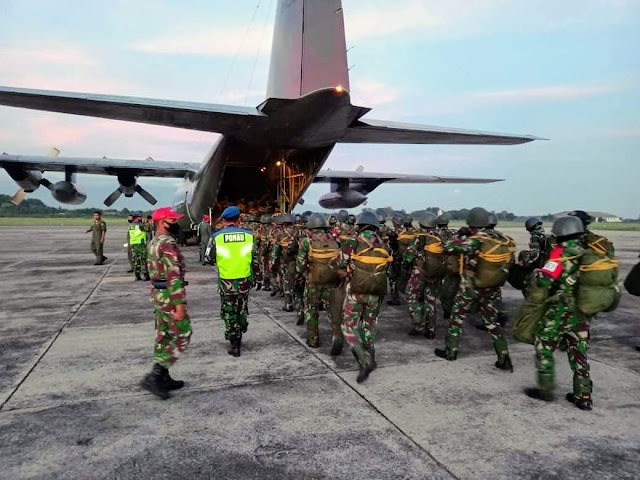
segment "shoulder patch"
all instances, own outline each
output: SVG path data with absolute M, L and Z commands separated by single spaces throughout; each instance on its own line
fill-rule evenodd
M 232 243 L 245 242 L 245 233 L 243 232 L 234 232 L 232 233 L 224 233 L 223 235 L 223 239 L 224 243 Z

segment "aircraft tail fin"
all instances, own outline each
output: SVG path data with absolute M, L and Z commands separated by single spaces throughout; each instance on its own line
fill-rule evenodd
M 349 84 L 343 12 L 341 0 L 279 0 L 276 14 L 267 92 L 267 98 L 284 98 L 295 99 L 319 89 L 341 86 L 349 92 Z

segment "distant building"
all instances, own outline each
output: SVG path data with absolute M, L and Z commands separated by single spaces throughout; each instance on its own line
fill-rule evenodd
M 599 222 L 616 223 L 622 222 L 622 218 L 616 215 L 608 213 L 602 212 L 596 212 L 588 211 L 587 213 L 593 217 L 595 222 Z M 551 215 L 554 219 L 562 216 L 566 216 L 570 211 L 564 211 Z

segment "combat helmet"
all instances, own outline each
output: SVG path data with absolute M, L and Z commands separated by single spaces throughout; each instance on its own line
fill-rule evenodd
M 498 220 L 497 215 L 493 212 L 488 212 L 488 220 L 487 227 L 492 228 L 493 228 L 498 224 Z
M 263 214 L 260 218 L 260 223 L 263 224 L 270 224 L 272 221 L 272 216 L 268 214 Z
M 355 225 L 356 221 L 356 216 L 352 214 L 349 214 L 348 217 L 347 223 L 351 225 Z
M 525 225 L 526 230 L 530 232 L 536 228 L 537 226 L 542 224 L 542 221 L 537 217 L 530 217 L 530 218 L 526 220 Z
M 552 228 L 552 233 L 558 238 L 571 236 L 575 235 L 579 235 L 585 233 L 584 225 L 578 216 L 567 215 L 557 218 L 554 222 Z
M 293 214 L 289 213 L 282 214 L 279 218 L 281 224 L 293 224 L 297 221 Z
M 295 214 L 294 218 L 295 224 L 301 224 L 302 222 L 302 215 L 298 214 Z
M 349 216 L 348 211 L 343 209 L 338 212 L 337 217 L 338 220 L 343 223 L 347 222 Z
M 327 223 L 325 218 L 322 214 L 318 213 L 311 213 L 307 219 L 306 228 L 310 229 L 327 228 Z
M 437 225 L 442 227 L 443 226 L 447 226 L 451 220 L 450 215 L 448 212 L 443 212 L 437 219 Z
M 337 218 L 335 215 L 331 214 L 328 219 L 328 221 L 329 225 L 334 226 L 337 222 Z
M 589 224 L 593 222 L 594 218 L 589 214 L 585 211 L 579 210 L 575 210 L 568 213 L 568 216 L 572 216 L 576 217 L 580 219 L 585 229 Z
M 437 224 L 437 219 L 436 215 L 430 212 L 425 212 L 425 213 L 421 215 L 418 221 L 420 226 L 423 228 L 435 228 Z
M 398 227 L 402 225 L 404 220 L 404 215 L 399 213 L 395 214 L 394 214 L 392 218 L 392 222 L 394 226 Z
M 359 226 L 369 226 L 379 228 L 379 220 L 377 215 L 372 211 L 368 210 L 362 212 L 357 218 L 355 223 Z
M 481 228 L 485 228 L 489 223 L 489 214 L 484 208 L 480 207 L 473 207 L 469 212 L 467 216 L 466 222 L 469 227 Z
M 403 225 L 406 227 L 411 227 L 413 223 L 413 219 L 412 215 L 406 214 L 405 213 L 403 220 Z

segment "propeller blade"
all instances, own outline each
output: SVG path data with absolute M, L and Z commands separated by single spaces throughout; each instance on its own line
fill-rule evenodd
M 10 200 L 10 201 L 13 205 L 17 206 L 22 202 L 25 197 L 26 193 L 25 193 L 24 189 L 20 188 L 14 195 Z
M 156 198 L 150 193 L 144 189 L 139 185 L 136 185 L 135 189 L 138 194 L 143 197 L 146 201 L 152 205 L 155 205 L 157 202 Z
M 53 185 L 54 184 L 45 178 L 42 178 L 39 183 L 46 188 L 50 190 L 52 190 Z
M 113 192 L 104 200 L 104 204 L 109 207 L 121 196 L 122 192 L 122 191 L 121 187 L 117 187 L 119 188 L 117 189 Z

